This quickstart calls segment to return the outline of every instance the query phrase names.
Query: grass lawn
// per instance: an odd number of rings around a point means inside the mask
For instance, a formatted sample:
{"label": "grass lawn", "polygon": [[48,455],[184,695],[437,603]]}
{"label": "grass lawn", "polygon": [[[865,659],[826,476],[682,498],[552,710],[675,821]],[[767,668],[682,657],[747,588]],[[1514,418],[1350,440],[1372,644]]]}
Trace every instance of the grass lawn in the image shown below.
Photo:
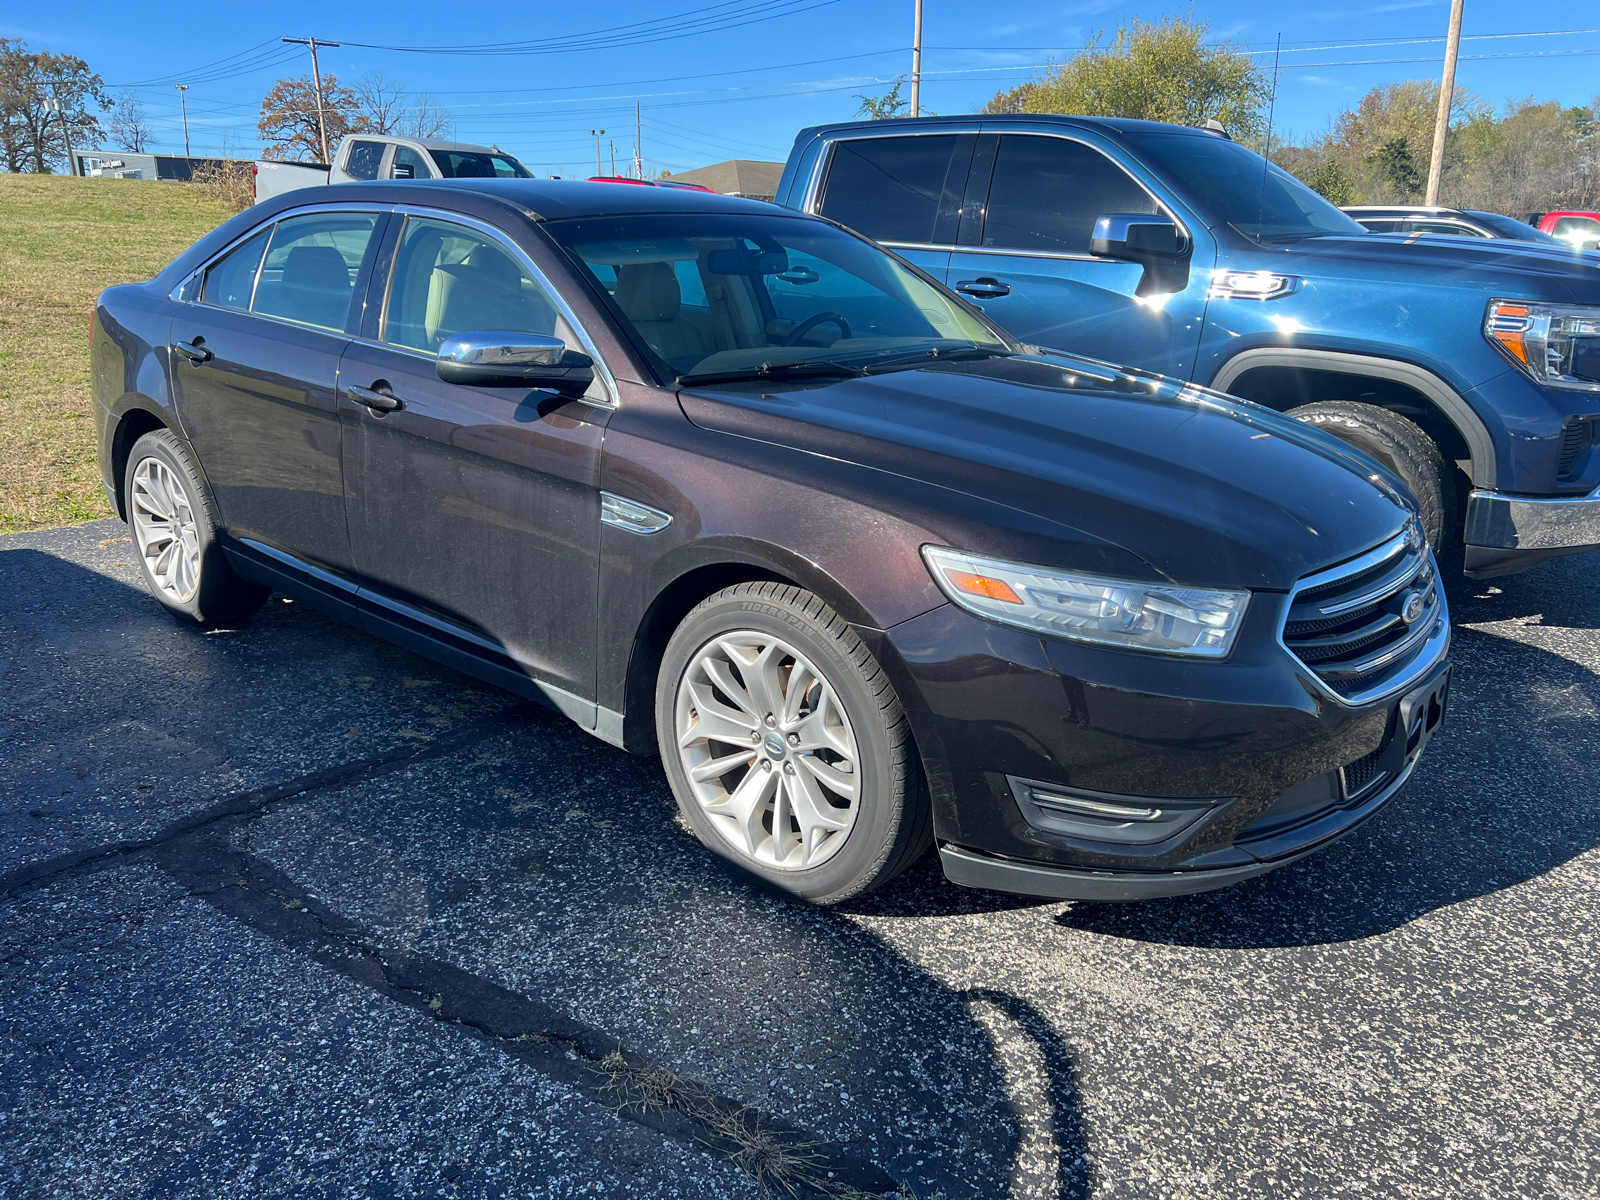
{"label": "grass lawn", "polygon": [[99,479],[89,382],[88,323],[98,292],[113,284],[149,278],[188,245],[230,216],[233,209],[175,183],[0,174],[0,432],[0,533],[110,516]]}

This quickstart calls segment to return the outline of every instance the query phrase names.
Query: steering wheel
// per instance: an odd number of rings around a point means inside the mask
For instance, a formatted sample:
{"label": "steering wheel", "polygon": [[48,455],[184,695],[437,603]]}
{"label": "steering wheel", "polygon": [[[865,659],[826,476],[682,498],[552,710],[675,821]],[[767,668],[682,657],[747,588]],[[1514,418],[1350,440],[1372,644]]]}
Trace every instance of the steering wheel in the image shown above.
{"label": "steering wheel", "polygon": [[821,312],[808,317],[795,327],[780,345],[788,347],[797,345],[804,336],[820,325],[828,323],[835,323],[841,331],[842,339],[851,339],[852,333],[848,322],[843,315],[835,312]]}

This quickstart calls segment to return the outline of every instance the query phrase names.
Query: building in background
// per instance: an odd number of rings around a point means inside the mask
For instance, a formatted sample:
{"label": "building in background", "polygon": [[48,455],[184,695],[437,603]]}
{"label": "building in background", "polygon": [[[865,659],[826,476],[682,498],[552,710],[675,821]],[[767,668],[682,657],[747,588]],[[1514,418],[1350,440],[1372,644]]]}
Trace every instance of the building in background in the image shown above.
{"label": "building in background", "polygon": [[183,181],[190,180],[195,169],[207,165],[219,167],[228,160],[217,158],[167,155],[101,150],[73,150],[75,174],[88,177]]}
{"label": "building in background", "polygon": [[785,163],[754,160],[729,160],[724,162],[665,176],[675,182],[697,184],[722,194],[771,202],[774,198]]}

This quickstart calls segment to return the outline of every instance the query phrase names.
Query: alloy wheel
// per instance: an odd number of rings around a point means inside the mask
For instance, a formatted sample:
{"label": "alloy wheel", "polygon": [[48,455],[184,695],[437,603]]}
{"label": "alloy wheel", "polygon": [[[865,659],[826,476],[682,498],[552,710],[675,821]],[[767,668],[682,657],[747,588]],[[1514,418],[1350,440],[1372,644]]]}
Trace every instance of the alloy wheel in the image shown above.
{"label": "alloy wheel", "polygon": [[179,476],[162,460],[153,456],[140,460],[132,474],[129,507],[137,544],[151,579],[166,598],[181,605],[190,601],[198,589],[200,578],[200,550],[199,527],[192,502]]}
{"label": "alloy wheel", "polygon": [[862,775],[857,738],[834,688],[812,662],[790,644],[764,631],[744,630],[719,635],[695,653],[678,684],[675,708],[676,748],[696,802],[721,837],[741,855],[768,869],[801,870],[817,867],[840,851],[858,816]]}

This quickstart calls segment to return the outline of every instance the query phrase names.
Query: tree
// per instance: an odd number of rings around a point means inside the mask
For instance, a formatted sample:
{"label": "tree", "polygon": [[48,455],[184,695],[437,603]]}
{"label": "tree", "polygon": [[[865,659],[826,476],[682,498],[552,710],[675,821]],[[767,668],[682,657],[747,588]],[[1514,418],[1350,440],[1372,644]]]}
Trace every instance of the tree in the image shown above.
{"label": "tree", "polygon": [[1104,31],[1095,34],[1084,49],[1063,64],[1046,70],[1032,81],[996,95],[985,108],[986,112],[1043,112],[1147,119],[1197,127],[1212,119],[1220,121],[1237,140],[1257,140],[1266,131],[1262,111],[1271,97],[1270,80],[1246,52],[1230,45],[1207,45],[1208,22],[1170,16],[1155,24],[1138,19],[1120,25],[1112,42],[1103,45]]}
{"label": "tree", "polygon": [[[13,39],[0,39],[0,152],[9,171],[48,173],[58,166],[67,167],[66,139],[75,147],[92,147],[105,137],[97,117],[87,109],[91,102],[101,109],[112,107],[100,76],[89,69],[87,62],[71,54],[29,53],[24,42]],[[60,115],[46,108],[46,99],[60,102]]]}
{"label": "tree", "polygon": [[452,136],[453,120],[445,109],[441,108],[426,92],[416,96],[406,124],[406,135],[420,139],[445,139]]}
{"label": "tree", "polygon": [[145,152],[151,139],[152,129],[141,101],[132,91],[124,91],[117,97],[109,125],[110,137],[120,149],[138,153]]}
{"label": "tree", "polygon": [[1367,156],[1367,161],[1378,169],[1381,178],[1403,201],[1410,201],[1421,189],[1423,181],[1416,160],[1412,155],[1408,139],[1403,136],[1388,140]]}
{"label": "tree", "polygon": [[901,97],[901,90],[905,80],[905,76],[900,76],[889,91],[879,98],[858,94],[856,98],[861,102],[855,115],[871,120],[880,120],[891,119],[909,115],[909,102]]}
{"label": "tree", "polygon": [[422,139],[441,138],[449,136],[453,123],[449,115],[426,94],[419,94],[408,103],[408,93],[402,84],[385,76],[380,72],[371,72],[359,79],[351,90],[356,98],[358,112],[352,131],[406,136]]}
{"label": "tree", "polygon": [[1337,158],[1328,157],[1305,180],[1313,190],[1334,205],[1342,206],[1354,203],[1356,192],[1353,184],[1342,168]]}
{"label": "tree", "polygon": [[[320,161],[323,151],[318,122],[317,92],[311,76],[278,79],[262,102],[257,128],[262,141],[269,144],[264,157],[280,160]],[[340,138],[349,133],[366,129],[357,95],[350,89],[339,84],[331,73],[322,75],[322,113],[325,124],[328,150],[330,154]]]}

